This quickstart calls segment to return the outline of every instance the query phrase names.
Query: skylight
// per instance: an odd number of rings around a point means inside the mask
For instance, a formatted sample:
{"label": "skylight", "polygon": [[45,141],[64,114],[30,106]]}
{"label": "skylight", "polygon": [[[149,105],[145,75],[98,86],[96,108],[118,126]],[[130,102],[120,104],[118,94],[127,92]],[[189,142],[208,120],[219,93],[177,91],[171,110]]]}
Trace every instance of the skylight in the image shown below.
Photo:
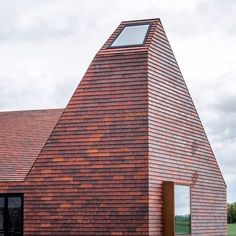
{"label": "skylight", "polygon": [[111,47],[133,46],[143,45],[144,42],[149,28],[149,24],[143,24],[139,25],[131,25],[125,26],[125,27],[113,42],[110,46]]}

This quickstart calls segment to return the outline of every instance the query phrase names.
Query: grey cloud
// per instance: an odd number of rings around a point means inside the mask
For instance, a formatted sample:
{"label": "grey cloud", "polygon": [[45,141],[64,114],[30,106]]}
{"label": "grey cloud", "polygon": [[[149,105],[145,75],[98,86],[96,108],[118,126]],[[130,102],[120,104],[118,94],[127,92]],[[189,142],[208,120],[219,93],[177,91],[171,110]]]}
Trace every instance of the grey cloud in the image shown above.
{"label": "grey cloud", "polygon": [[219,140],[232,140],[236,139],[236,96],[227,96],[227,94],[225,94],[225,98],[220,99],[218,102],[215,106],[216,110],[217,111],[219,116],[219,121],[217,125],[216,123],[212,133],[217,135]]}
{"label": "grey cloud", "polygon": [[[219,101],[217,102],[219,103],[215,105],[216,108],[223,113],[232,113],[236,113],[236,95],[231,95],[227,96],[227,95]],[[229,115],[231,114],[227,114]]]}
{"label": "grey cloud", "polygon": [[206,1],[199,1],[193,9],[186,9],[176,10],[173,8],[167,9],[163,9],[164,19],[172,19],[169,25],[172,33],[180,37],[188,37],[199,36],[203,34],[209,35],[212,34],[212,38],[217,37],[220,35],[234,35],[236,32],[236,13],[236,1],[232,0],[220,1],[222,0],[210,0]]}
{"label": "grey cloud", "polygon": [[216,85],[215,91],[215,100],[214,104],[210,104],[209,108],[216,112],[219,117],[218,122],[217,121],[214,123],[214,127],[212,128],[212,132],[213,134],[218,136],[219,139],[224,140],[232,140],[236,139],[236,89],[235,85],[236,79],[235,72],[231,72],[224,75],[220,76]]}
{"label": "grey cloud", "polygon": [[[205,128],[207,129],[211,143],[213,145],[213,149],[222,171],[228,187],[228,202],[235,202],[236,198],[236,132],[236,89],[235,84],[236,80],[235,71],[231,71],[219,76],[215,84],[209,84],[209,88],[205,87],[204,90],[205,90],[204,94],[210,94],[210,97],[203,96],[201,102],[206,104],[201,107],[208,111],[207,115],[208,119],[205,120]],[[200,109],[200,114],[202,112]]]}
{"label": "grey cloud", "polygon": [[229,187],[228,185],[227,192],[227,196],[228,202],[235,202],[236,188],[236,179],[234,182],[233,181]]}
{"label": "grey cloud", "polygon": [[[233,68],[235,60],[235,46],[228,43],[235,42],[236,23],[236,1],[232,0],[204,0],[181,2],[162,0],[158,1],[152,0],[143,1],[125,0],[115,1],[105,0],[97,2],[93,0],[82,1],[74,0],[9,0],[0,2],[0,92],[1,96],[0,103],[1,110],[11,110],[65,107],[93,56],[121,20],[160,17],[169,37],[175,40],[171,41],[172,46],[184,45],[176,56],[182,58],[190,56],[191,65],[196,65],[188,69],[189,64],[181,68],[184,72],[189,69],[189,74],[194,76],[188,81],[195,87],[194,81],[200,84],[199,91],[199,101],[197,107],[200,115],[206,113],[203,122],[208,132],[218,160],[225,176],[229,191],[229,201],[236,201],[236,174],[234,170],[236,166],[235,153],[236,122],[235,107],[236,102],[235,85],[236,72],[226,74],[220,78],[218,83],[214,85],[215,79],[210,80],[208,73],[222,66],[224,73]],[[212,40],[220,35],[218,45],[222,47],[219,53],[222,57],[222,61],[218,64],[214,61],[208,65],[203,59],[204,55],[186,53],[192,46],[203,53],[207,51],[209,55],[208,59],[212,58],[216,47],[207,46],[203,43],[197,45],[199,39]],[[200,73],[199,62],[204,61],[208,75],[204,70]],[[190,2],[194,2],[193,7],[185,7]],[[224,54],[227,48],[227,61]],[[187,37],[189,45],[185,46]],[[226,41],[230,37],[233,41]],[[204,77],[201,81],[197,80]]]}
{"label": "grey cloud", "polygon": [[[99,29],[100,32],[105,31],[111,24],[119,15],[124,8],[123,7],[124,1],[111,3],[115,11],[107,11],[106,9],[111,6],[110,1],[106,0],[98,4],[94,4],[94,1],[88,0],[86,2],[82,2],[75,0],[66,1],[59,0],[57,1],[53,0],[47,1],[43,0],[35,1],[37,0],[28,1],[24,0],[20,1],[12,0],[4,2],[0,2],[0,9],[4,9],[4,11],[0,11],[0,41],[9,43],[14,42],[15,43],[33,41],[39,41],[41,42],[46,39],[63,38],[76,35],[78,37],[85,34],[89,37],[99,37],[94,30]],[[131,2],[125,4],[126,6],[131,5]]]}
{"label": "grey cloud", "polygon": [[202,81],[201,85],[196,84],[199,88],[194,88],[198,91],[197,94],[197,99],[200,110],[199,109],[200,116],[202,115],[204,124],[207,132],[215,141],[221,141],[221,142],[233,140],[236,138],[236,85],[235,87],[236,79],[236,71],[232,70],[228,72],[218,76],[219,77],[211,81],[211,80],[206,78],[206,82]]}
{"label": "grey cloud", "polygon": [[63,16],[60,20],[59,18],[53,19],[46,19],[42,16],[38,15],[31,15],[29,16],[16,16],[12,19],[2,19],[5,17],[0,16],[0,41],[15,42],[21,42],[39,40],[49,39],[53,38],[64,37],[72,34],[76,32],[76,28],[77,18],[74,16]]}
{"label": "grey cloud", "polygon": [[199,15],[205,22],[206,25],[209,29],[214,31],[220,27],[222,31],[228,34],[235,34],[236,32],[235,26],[236,18],[235,12],[236,10],[236,2],[232,0],[220,1],[222,0],[213,0],[209,1],[204,1],[198,4],[197,13],[199,13]]}
{"label": "grey cloud", "polygon": [[236,113],[221,112],[213,111],[218,115],[218,119],[208,123],[209,128],[210,132],[210,135],[214,136],[214,139],[223,141],[226,140],[234,140],[236,137]]}
{"label": "grey cloud", "polygon": [[[55,86],[55,88],[54,95],[56,104],[61,104],[62,108],[63,106],[64,108],[69,101],[78,84],[78,78],[76,77],[69,77],[65,78],[61,78]],[[66,82],[69,81],[70,81],[70,83]]]}
{"label": "grey cloud", "polygon": [[[50,108],[65,107],[71,95],[73,90],[72,86],[66,86],[65,87],[66,83],[60,81],[65,81],[69,78],[58,77],[58,83],[56,84],[52,76],[41,75],[37,77],[31,78],[25,74],[26,79],[24,82],[17,77],[8,77],[2,78],[2,74],[0,77],[0,82],[1,80],[0,87],[1,95],[0,104],[1,110],[19,110],[19,108],[22,110],[35,109]],[[60,86],[57,85],[60,84]]]}
{"label": "grey cloud", "polygon": [[235,169],[236,161],[236,140],[232,141],[225,141],[220,143],[219,142],[217,147],[215,147],[215,153],[217,154],[217,158],[222,171],[227,184],[228,200],[230,202],[235,202],[236,190],[236,167]]}

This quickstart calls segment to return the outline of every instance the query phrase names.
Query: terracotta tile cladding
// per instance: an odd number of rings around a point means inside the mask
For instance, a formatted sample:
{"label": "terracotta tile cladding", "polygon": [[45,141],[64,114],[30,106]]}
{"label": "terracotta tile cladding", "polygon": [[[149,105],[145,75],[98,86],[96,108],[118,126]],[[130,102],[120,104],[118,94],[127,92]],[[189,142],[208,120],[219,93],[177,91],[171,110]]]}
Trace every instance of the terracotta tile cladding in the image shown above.
{"label": "terracotta tile cladding", "polygon": [[0,112],[0,181],[23,181],[39,154],[46,141],[51,133],[59,118],[62,113],[63,109],[50,109],[48,110],[17,111],[4,112]]}
{"label": "terracotta tile cladding", "polygon": [[[24,236],[45,235],[106,236],[110,235],[137,236],[163,236],[162,194],[164,181],[191,185],[191,206],[192,236],[226,236],[226,186],[215,158],[169,43],[159,18],[139,21],[122,22],[96,55],[56,125],[53,129],[60,112],[52,119],[48,119],[48,114],[45,114],[43,121],[34,119],[24,118],[30,124],[34,120],[34,127],[16,131],[21,135],[16,146],[13,141],[17,127],[17,120],[13,121],[15,128],[2,126],[7,135],[1,133],[4,140],[9,136],[9,150],[13,150],[14,158],[8,152],[8,147],[3,147],[4,151],[15,166],[5,164],[8,170],[1,173],[2,178],[14,178],[22,180],[34,161],[34,165],[24,181],[17,186],[10,183],[5,186],[0,184],[0,192],[24,192]],[[149,22],[151,26],[145,44],[141,46],[114,48],[108,47],[126,24]],[[31,159],[27,169],[17,161],[22,151],[25,160]],[[18,166],[23,167],[22,173],[14,174]],[[49,135],[48,139],[35,162],[36,157]],[[35,134],[37,128],[42,136]],[[28,136],[33,138],[26,142]]]}

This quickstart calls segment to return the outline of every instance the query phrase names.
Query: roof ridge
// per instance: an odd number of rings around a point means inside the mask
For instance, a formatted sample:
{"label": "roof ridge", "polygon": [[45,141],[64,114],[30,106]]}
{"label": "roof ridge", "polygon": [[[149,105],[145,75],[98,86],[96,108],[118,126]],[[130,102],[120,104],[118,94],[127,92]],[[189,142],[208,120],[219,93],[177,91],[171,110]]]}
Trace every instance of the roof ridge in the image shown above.
{"label": "roof ridge", "polygon": [[16,110],[10,111],[12,110],[4,111],[0,111],[0,114],[7,113],[22,112],[39,112],[46,111],[59,110],[63,110],[66,108],[48,108],[44,109],[39,109],[25,110]]}

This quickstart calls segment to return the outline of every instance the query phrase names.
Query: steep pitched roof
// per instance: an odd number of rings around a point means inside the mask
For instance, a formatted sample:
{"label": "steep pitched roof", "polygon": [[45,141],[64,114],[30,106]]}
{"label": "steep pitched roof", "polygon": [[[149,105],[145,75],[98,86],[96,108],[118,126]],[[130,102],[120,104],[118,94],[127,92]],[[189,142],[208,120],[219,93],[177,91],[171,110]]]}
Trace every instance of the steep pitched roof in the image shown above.
{"label": "steep pitched roof", "polygon": [[[226,235],[226,192],[224,182],[201,123],[160,21],[156,19],[148,20],[123,22],[112,35],[96,55],[46,143],[24,182],[25,201],[24,224],[25,234],[30,235],[46,234],[51,235],[135,235],[163,235],[163,218],[161,213],[163,208],[163,182],[170,181],[179,184],[191,185],[191,209],[192,235]],[[120,47],[110,47],[129,26],[138,24],[150,25],[145,43],[128,46],[124,44]]]}
{"label": "steep pitched roof", "polygon": [[23,181],[33,164],[42,148],[63,111],[63,109],[52,109],[48,110],[42,110],[22,111],[0,112],[0,181]]}
{"label": "steep pitched roof", "polygon": [[[197,235],[201,234],[208,235],[225,235],[226,215],[225,206],[226,198],[224,181],[189,93],[162,26],[160,19],[123,22],[121,24],[96,55],[45,145],[25,181],[25,190],[28,194],[30,209],[24,216],[30,229],[26,229],[26,234],[41,234],[53,235],[57,234],[98,235],[163,235],[162,198],[162,186],[164,181],[172,181],[176,183],[191,185],[191,194],[192,234]],[[128,26],[137,24],[150,25],[145,44],[137,44],[129,46],[125,43],[118,47],[110,47]]]}

